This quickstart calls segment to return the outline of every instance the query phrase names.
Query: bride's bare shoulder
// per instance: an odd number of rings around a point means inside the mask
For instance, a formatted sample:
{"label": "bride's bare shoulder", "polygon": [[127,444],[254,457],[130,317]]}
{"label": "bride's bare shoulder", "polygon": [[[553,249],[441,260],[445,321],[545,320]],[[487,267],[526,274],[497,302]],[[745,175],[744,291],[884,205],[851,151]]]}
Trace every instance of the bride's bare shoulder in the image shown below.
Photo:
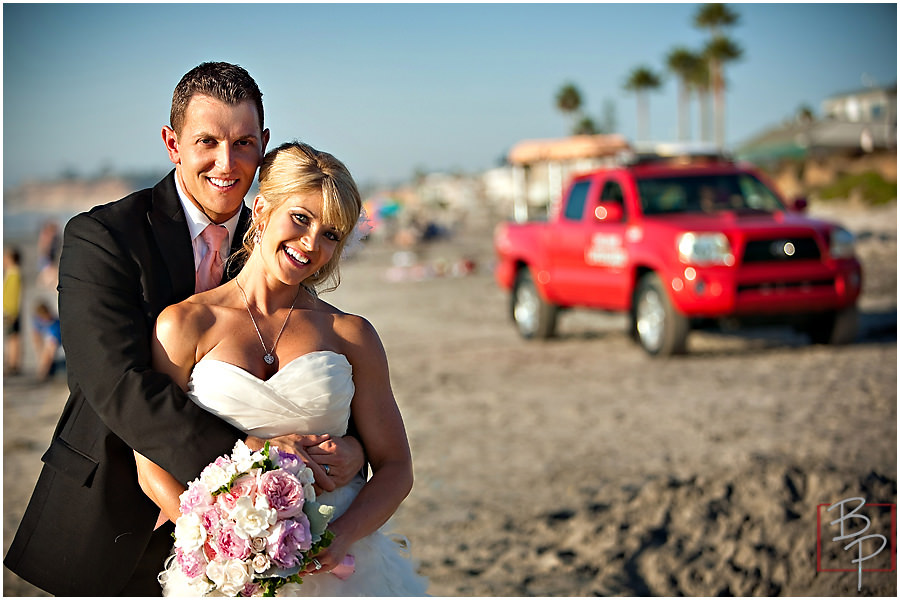
{"label": "bride's bare shoulder", "polygon": [[352,345],[365,347],[371,344],[381,344],[377,331],[369,320],[362,316],[355,314],[343,312],[338,312],[335,316],[334,327],[337,334],[344,340]]}
{"label": "bride's bare shoulder", "polygon": [[183,301],[172,305],[162,311],[156,321],[156,335],[163,342],[175,338],[183,340],[197,340],[203,332],[207,331],[215,322],[217,307],[206,299],[193,296]]}
{"label": "bride's bare shoulder", "polygon": [[196,322],[201,322],[211,317],[214,311],[214,305],[205,302],[199,301],[195,297],[191,297],[183,301],[169,306],[162,311],[158,318],[158,322],[182,326],[189,326]]}
{"label": "bride's bare shoulder", "polygon": [[381,345],[380,339],[374,327],[365,317],[344,311],[319,298],[317,311],[329,315],[331,326],[338,337],[352,347],[368,347],[372,344]]}

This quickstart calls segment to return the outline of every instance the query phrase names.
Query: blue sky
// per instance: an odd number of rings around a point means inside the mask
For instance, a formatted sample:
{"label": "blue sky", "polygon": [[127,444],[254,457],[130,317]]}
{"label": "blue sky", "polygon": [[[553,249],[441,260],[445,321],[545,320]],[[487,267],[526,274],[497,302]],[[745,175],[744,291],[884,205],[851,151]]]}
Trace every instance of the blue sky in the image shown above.
{"label": "blue sky", "polygon": [[[662,73],[666,54],[677,45],[699,50],[708,34],[692,26],[699,4],[235,4],[3,4],[3,186],[8,187],[30,178],[52,178],[67,170],[90,177],[105,169],[144,171],[169,169],[159,131],[167,122],[172,90],[185,71],[206,60],[224,60],[244,65],[261,87],[273,143],[298,138],[342,158],[361,183],[403,181],[416,170],[477,172],[491,167],[520,139],[566,136],[570,122],[555,108],[554,94],[568,81],[580,87],[588,114],[599,121],[605,101],[614,103],[618,131],[633,141],[637,136],[636,99],[622,87],[630,71],[642,64]],[[728,67],[726,144],[732,147],[791,116],[805,103],[817,111],[828,95],[862,88],[867,81],[890,86],[897,80],[897,4],[735,4],[729,5],[741,18],[728,35],[744,49],[744,59]],[[651,139],[676,139],[676,82],[668,77],[660,91],[650,95]]]}

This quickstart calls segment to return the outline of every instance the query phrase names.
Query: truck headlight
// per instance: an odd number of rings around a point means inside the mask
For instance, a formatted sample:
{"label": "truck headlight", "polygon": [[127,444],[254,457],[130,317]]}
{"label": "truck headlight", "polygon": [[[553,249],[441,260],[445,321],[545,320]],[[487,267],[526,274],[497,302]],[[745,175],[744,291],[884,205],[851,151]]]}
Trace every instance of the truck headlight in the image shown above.
{"label": "truck headlight", "polygon": [[831,231],[829,252],[833,258],[841,259],[846,258],[852,258],[855,253],[855,236],[847,230],[841,227],[837,227]]}
{"label": "truck headlight", "polygon": [[719,265],[732,266],[735,262],[730,243],[725,235],[721,233],[702,233],[686,232],[677,237],[677,246],[680,260],[684,263],[698,265]]}

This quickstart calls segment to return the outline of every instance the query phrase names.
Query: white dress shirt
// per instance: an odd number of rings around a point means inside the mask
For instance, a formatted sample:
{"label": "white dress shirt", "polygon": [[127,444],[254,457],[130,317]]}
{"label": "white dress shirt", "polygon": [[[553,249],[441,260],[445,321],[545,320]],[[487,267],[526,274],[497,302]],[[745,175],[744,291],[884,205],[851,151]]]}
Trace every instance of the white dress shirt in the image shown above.
{"label": "white dress shirt", "polygon": [[[175,178],[176,189],[184,211],[190,232],[194,258],[195,271],[198,267],[207,252],[206,244],[199,235],[211,222],[203,212],[190,201],[180,186],[179,179],[176,171]],[[241,211],[239,210],[232,218],[221,224],[227,229],[228,235],[219,254],[226,259],[230,254],[231,244],[235,234]]]}

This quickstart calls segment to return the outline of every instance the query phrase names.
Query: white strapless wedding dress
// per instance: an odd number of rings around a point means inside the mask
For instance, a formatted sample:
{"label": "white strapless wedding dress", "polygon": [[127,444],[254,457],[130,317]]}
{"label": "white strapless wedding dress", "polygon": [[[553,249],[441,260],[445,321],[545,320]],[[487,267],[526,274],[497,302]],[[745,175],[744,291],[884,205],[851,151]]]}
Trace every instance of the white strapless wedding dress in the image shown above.
{"label": "white strapless wedding dress", "polygon": [[[320,351],[300,356],[288,363],[268,380],[263,380],[232,364],[212,359],[203,359],[194,367],[189,384],[188,394],[199,405],[246,432],[261,438],[268,438],[296,433],[327,434],[338,437],[346,433],[354,390],[351,365],[344,355],[329,351]],[[355,560],[355,573],[345,580],[328,573],[305,575],[302,585],[282,588],[280,595],[319,596],[421,596],[426,594],[428,581],[416,573],[405,539],[387,534],[385,527],[354,543],[349,550]],[[318,502],[335,506],[335,519],[347,509],[365,482],[360,474],[348,485],[318,496]],[[178,590],[164,588],[164,595],[177,595]]]}

